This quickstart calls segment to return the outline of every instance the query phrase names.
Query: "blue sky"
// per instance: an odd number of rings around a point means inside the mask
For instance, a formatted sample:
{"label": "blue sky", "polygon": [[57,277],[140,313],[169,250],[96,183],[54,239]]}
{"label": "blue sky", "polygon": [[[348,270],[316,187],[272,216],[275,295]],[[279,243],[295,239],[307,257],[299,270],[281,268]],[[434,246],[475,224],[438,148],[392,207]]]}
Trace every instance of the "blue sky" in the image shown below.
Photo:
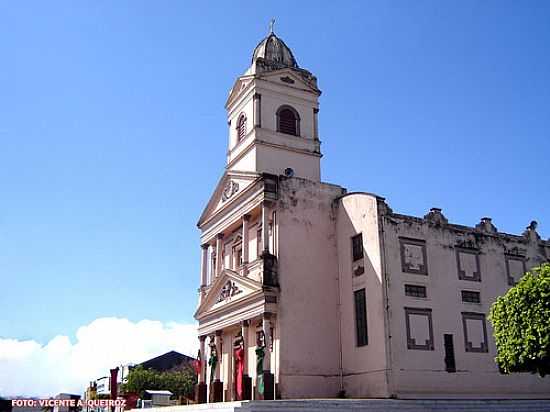
{"label": "blue sky", "polygon": [[276,17],[275,30],[292,49],[300,65],[317,74],[322,91],[320,121],[323,181],[384,195],[395,212],[422,215],[432,206],[441,207],[450,221],[474,226],[482,216],[491,216],[499,230],[519,234],[532,219],[538,220],[541,237],[550,237],[548,154],[550,150],[550,3],[546,1],[425,1],[313,2],[54,1],[0,1],[0,277],[3,285],[0,301],[0,337],[45,342],[60,334],[73,338],[78,327],[101,317],[117,316],[136,321],[146,319],[192,323],[199,276],[199,243],[195,224],[224,168],[227,135],[224,102],[235,78],[247,69],[253,48],[267,32],[269,19]]}

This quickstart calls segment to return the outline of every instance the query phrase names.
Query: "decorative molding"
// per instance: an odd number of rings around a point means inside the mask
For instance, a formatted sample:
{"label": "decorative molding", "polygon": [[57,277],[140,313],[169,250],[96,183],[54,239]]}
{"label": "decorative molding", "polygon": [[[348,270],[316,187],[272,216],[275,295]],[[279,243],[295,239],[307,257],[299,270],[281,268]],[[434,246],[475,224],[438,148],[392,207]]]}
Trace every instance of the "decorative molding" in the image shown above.
{"label": "decorative molding", "polygon": [[[407,348],[413,350],[434,350],[433,324],[432,323],[432,309],[428,308],[415,308],[405,307],[406,330],[407,342]],[[427,318],[429,333],[429,338],[422,344],[417,342],[411,335],[410,317],[411,315],[416,316],[422,316]]]}
{"label": "decorative molding", "polygon": [[529,225],[523,233],[522,236],[528,241],[530,241],[534,243],[538,243],[541,239],[539,235],[536,230],[538,223],[535,221],[531,221]]}
{"label": "decorative molding", "polygon": [[[480,252],[475,249],[466,248],[462,247],[456,247],[456,256],[458,276],[459,280],[464,280],[481,282],[480,260],[479,257]],[[476,269],[470,277],[462,267],[461,255],[475,255]]]}
{"label": "decorative molding", "polygon": [[353,271],[354,276],[359,276],[365,273],[365,270],[363,265],[358,265]]}
{"label": "decorative molding", "polygon": [[[462,318],[463,328],[465,347],[465,352],[469,352],[488,353],[488,343],[486,325],[485,318],[485,314],[480,313],[468,312],[462,312]],[[482,322],[483,338],[480,347],[474,347],[471,341],[469,341],[467,325],[467,320],[479,321]]]}
{"label": "decorative molding", "polygon": [[221,290],[216,302],[217,303],[224,301],[232,297],[241,293],[242,293],[242,291],[233,280],[228,280]]}
{"label": "decorative molding", "polygon": [[494,224],[492,223],[492,219],[489,217],[482,217],[480,221],[475,227],[475,229],[482,232],[495,234],[499,231],[498,230]]}
{"label": "decorative molding", "polygon": [[230,180],[226,185],[222,193],[222,202],[224,202],[231,198],[232,196],[238,192],[239,188],[239,184],[236,182],[232,180]]}
{"label": "decorative molding", "polygon": [[474,250],[478,251],[479,250],[479,246],[478,245],[477,240],[474,234],[465,234],[462,236],[457,238],[456,242],[456,246],[460,248]]}
{"label": "decorative molding", "polygon": [[292,84],[296,83],[295,82],[292,78],[288,76],[283,76],[285,77],[280,77],[280,80],[285,83]]}
{"label": "decorative molding", "polygon": [[517,246],[513,246],[515,247],[507,248],[506,246],[504,247],[505,255],[512,256],[524,259],[526,255],[527,251],[528,250],[524,248],[520,248]]}
{"label": "decorative molding", "polygon": [[445,225],[448,224],[448,220],[442,213],[442,209],[438,208],[431,208],[429,212],[424,216],[424,219],[433,224],[437,226]]}
{"label": "decorative molding", "polygon": [[511,268],[510,266],[511,262],[520,262],[522,266],[520,277],[527,271],[526,266],[526,260],[525,255],[505,253],[505,260],[507,277],[508,285],[513,286],[518,282],[514,277],[514,273],[511,272]]}
{"label": "decorative molding", "polygon": [[428,275],[427,264],[426,242],[423,240],[406,238],[400,237],[399,239],[400,243],[402,270],[402,272],[424,275]]}

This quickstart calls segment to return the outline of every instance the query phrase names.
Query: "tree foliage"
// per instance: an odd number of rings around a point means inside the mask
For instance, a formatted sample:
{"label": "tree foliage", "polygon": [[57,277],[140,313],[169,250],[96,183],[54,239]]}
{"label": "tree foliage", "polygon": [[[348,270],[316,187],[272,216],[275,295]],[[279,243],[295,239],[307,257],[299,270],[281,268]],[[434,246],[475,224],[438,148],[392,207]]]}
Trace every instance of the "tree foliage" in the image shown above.
{"label": "tree foliage", "polygon": [[516,285],[510,289],[493,304],[490,313],[490,319],[493,325],[497,349],[496,362],[502,373],[525,372],[537,373],[544,376],[550,372],[550,264],[544,264],[526,273]]}
{"label": "tree foliage", "polygon": [[124,392],[133,392],[138,393],[141,398],[143,398],[145,390],[170,390],[176,397],[185,396],[190,397],[193,393],[193,388],[196,381],[196,377],[194,371],[190,368],[186,368],[179,370],[160,372],[150,369],[146,369],[141,366],[137,366],[130,371],[127,382],[123,386]]}

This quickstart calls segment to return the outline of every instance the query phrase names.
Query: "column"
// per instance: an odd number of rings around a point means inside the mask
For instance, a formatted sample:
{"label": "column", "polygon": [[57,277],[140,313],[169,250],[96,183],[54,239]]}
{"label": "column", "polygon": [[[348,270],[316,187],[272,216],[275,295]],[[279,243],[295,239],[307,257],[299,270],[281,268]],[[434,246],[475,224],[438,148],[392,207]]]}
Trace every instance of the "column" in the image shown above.
{"label": "column", "polygon": [[201,263],[201,285],[200,283],[201,288],[207,286],[208,261],[208,251],[209,245],[204,243],[201,247],[202,256]]}
{"label": "column", "polygon": [[243,367],[243,400],[252,400],[252,379],[249,375],[248,370],[248,361],[249,339],[249,326],[250,322],[247,320],[241,321],[241,332],[243,339],[244,352]]}
{"label": "column", "polygon": [[216,273],[215,275],[216,277],[220,275],[222,266],[223,244],[223,234],[219,233],[216,238]]}
{"label": "column", "polygon": [[243,270],[243,275],[246,275],[248,272],[248,268],[247,266],[249,262],[249,227],[250,215],[246,213],[242,218],[242,248]]}
{"label": "column", "polygon": [[262,326],[263,331],[265,339],[265,354],[263,367],[264,391],[263,399],[267,400],[271,400],[275,399],[275,390],[274,375],[271,371],[271,346],[272,342],[271,331],[271,313],[267,312],[264,312]]}
{"label": "column", "polygon": [[261,128],[261,94],[257,93],[255,93],[253,97],[254,105],[253,118],[254,116],[254,127],[257,128],[255,127]]}
{"label": "column", "polygon": [[270,372],[271,350],[270,352],[271,346],[271,338],[270,334],[271,330],[271,313],[267,312],[264,312],[263,317],[262,327],[265,338],[265,349],[264,368],[264,372]]}
{"label": "column", "polygon": [[270,210],[269,206],[265,200],[262,204],[262,233],[263,251],[267,253],[269,253],[269,219]]}
{"label": "column", "polygon": [[200,370],[198,374],[198,383],[195,389],[195,401],[198,403],[206,403],[207,399],[206,369],[208,361],[207,355],[205,351],[205,344],[206,336],[199,336],[200,348],[200,362],[201,360]]}
{"label": "column", "polygon": [[223,384],[220,379],[221,375],[222,359],[223,356],[222,351],[222,344],[221,339],[222,331],[218,330],[215,334],[215,346],[218,359],[217,367],[215,371],[214,379],[211,390],[213,393],[213,402],[223,402]]}
{"label": "column", "polygon": [[315,140],[319,140],[318,129],[318,114],[319,110],[318,108],[314,108],[313,111],[313,139]]}

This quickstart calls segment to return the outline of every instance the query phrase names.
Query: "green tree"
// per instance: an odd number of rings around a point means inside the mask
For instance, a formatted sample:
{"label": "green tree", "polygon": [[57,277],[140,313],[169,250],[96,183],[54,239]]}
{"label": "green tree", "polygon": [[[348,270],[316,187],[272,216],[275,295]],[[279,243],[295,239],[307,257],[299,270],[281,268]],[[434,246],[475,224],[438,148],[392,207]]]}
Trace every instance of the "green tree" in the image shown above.
{"label": "green tree", "polygon": [[502,373],[525,372],[537,373],[542,377],[550,372],[550,264],[547,263],[533,269],[525,274],[518,283],[502,296],[492,305],[489,318],[493,326],[497,349],[497,356],[495,360]]}
{"label": "green tree", "polygon": [[185,396],[191,396],[193,392],[193,388],[196,381],[196,377],[194,371],[190,368],[185,368],[177,370],[163,372],[159,372],[152,369],[145,369],[141,366],[137,366],[130,371],[127,382],[123,386],[124,392],[133,392],[138,393],[141,398],[143,398],[145,390],[170,390],[176,397]]}

